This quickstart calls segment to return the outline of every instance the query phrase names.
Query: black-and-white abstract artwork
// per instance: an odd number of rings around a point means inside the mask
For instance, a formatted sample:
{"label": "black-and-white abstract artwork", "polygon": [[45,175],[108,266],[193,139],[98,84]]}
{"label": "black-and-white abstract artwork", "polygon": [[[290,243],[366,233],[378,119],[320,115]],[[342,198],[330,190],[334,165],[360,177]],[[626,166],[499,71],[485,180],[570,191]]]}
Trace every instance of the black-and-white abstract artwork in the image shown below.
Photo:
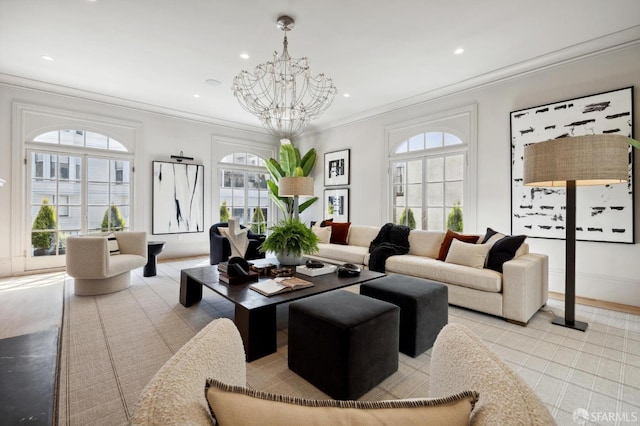
{"label": "black-and-white abstract artwork", "polygon": [[152,234],[166,234],[204,232],[204,165],[186,164],[171,162],[153,161],[153,213]]}
{"label": "black-and-white abstract artwork", "polygon": [[324,186],[334,186],[349,185],[350,175],[350,150],[348,149],[338,151],[325,153],[324,158]]}
{"label": "black-and-white abstract artwork", "polygon": [[[551,188],[529,187],[523,185],[523,160],[524,146],[532,143],[572,136],[613,133],[633,137],[633,87],[622,89],[511,112],[512,192],[512,233],[544,238],[565,239],[566,197],[566,188]],[[629,181],[625,184],[598,186],[581,186],[577,188],[577,200],[576,217],[577,223],[576,236],[578,240],[634,243],[633,180],[633,151],[629,146]]]}

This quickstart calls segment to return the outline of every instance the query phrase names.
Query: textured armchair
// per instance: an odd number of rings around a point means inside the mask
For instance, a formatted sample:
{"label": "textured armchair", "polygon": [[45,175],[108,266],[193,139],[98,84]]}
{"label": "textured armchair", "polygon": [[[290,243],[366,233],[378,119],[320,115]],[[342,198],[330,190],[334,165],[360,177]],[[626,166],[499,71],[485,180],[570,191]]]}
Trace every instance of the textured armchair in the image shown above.
{"label": "textured armchair", "polygon": [[110,293],[126,289],[130,284],[130,271],[136,268],[144,266],[147,262],[147,234],[143,232],[114,232],[119,248],[120,254],[110,255],[106,233],[98,233],[81,236],[71,236],[67,238],[66,247],[66,264],[67,274],[74,278],[74,294],[79,295],[94,295]]}
{"label": "textured armchair", "polygon": [[[209,233],[210,233],[210,264],[213,265],[228,260],[231,253],[231,248],[228,239],[220,234],[218,228],[223,227],[228,227],[228,225],[225,221],[224,223],[217,223],[211,226]],[[249,240],[249,244],[244,258],[248,260],[255,259],[260,259],[265,258],[265,254],[260,252],[259,249],[266,237],[264,235],[255,233],[250,230],[248,230],[247,236]],[[245,226],[240,225],[240,229],[245,229]]]}

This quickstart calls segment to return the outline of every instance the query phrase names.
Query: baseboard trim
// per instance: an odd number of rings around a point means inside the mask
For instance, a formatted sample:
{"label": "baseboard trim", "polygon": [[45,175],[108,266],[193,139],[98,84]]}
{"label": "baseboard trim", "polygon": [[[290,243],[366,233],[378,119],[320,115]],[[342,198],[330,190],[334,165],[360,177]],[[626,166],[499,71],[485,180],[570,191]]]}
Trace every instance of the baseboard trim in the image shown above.
{"label": "baseboard trim", "polygon": [[[601,308],[622,312],[631,314],[640,315],[640,307],[636,306],[620,304],[618,303],[605,301],[577,296],[576,299],[576,303],[579,304]],[[564,293],[549,292],[549,297],[553,299],[558,300],[564,301]]]}

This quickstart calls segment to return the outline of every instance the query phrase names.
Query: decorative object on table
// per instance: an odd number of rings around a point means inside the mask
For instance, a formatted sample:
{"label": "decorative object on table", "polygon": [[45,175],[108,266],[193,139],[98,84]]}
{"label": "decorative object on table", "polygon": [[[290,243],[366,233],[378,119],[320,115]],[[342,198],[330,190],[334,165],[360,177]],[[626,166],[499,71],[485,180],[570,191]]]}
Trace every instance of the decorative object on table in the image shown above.
{"label": "decorative object on table", "polygon": [[249,244],[248,233],[249,229],[240,227],[239,218],[228,218],[228,226],[219,228],[220,234],[228,239],[231,252],[230,257],[237,257],[244,258]]}
{"label": "decorative object on table", "polygon": [[230,285],[234,285],[245,284],[251,282],[258,282],[259,278],[259,274],[253,271],[249,271],[248,275],[235,276],[231,276],[227,273],[219,272],[219,281]]}
{"label": "decorative object on table", "polygon": [[296,273],[297,273],[309,276],[317,276],[335,273],[338,268],[337,265],[323,264],[323,266],[315,268],[309,266],[305,264],[306,265],[300,265],[296,267]]}
{"label": "decorative object on table", "polygon": [[350,181],[350,149],[347,149],[339,151],[324,153],[324,186],[342,186],[349,185]]}
{"label": "decorative object on table", "polygon": [[[525,234],[531,237],[553,238],[562,239],[565,235],[565,190],[553,188],[531,188],[523,185],[523,166],[524,146],[536,142],[565,137],[595,134],[617,134],[632,138],[633,120],[633,87],[613,91],[517,111],[511,113],[512,155],[512,234]],[[628,155],[628,185],[600,186],[581,188],[576,207],[577,240],[634,243],[633,155]]]}
{"label": "decorative object on table", "polygon": [[[308,177],[314,167],[316,160],[316,152],[312,147],[302,158],[299,151],[288,139],[282,139],[279,151],[279,162],[272,158],[266,162],[266,166],[270,173],[271,177],[267,182],[269,190],[269,195],[279,209],[283,212],[285,219],[289,219],[302,212],[316,201],[318,197],[313,197],[296,206],[297,199],[289,196],[281,195],[280,188],[280,181],[285,178],[292,177]],[[295,191],[300,195],[313,195],[313,181],[311,180],[310,188],[307,180],[296,179],[288,183],[287,192],[294,191],[291,186],[292,182],[304,182],[305,187]],[[305,194],[301,193],[304,188]]]}
{"label": "decorative object on table", "polygon": [[294,269],[291,267],[284,267],[283,266],[279,267],[270,269],[270,273],[271,277],[277,278],[278,277],[290,277],[294,275]]}
{"label": "decorative object on table", "polygon": [[[209,231],[210,247],[210,264],[212,265],[227,261],[231,255],[231,247],[228,239],[221,234],[220,229],[228,227],[228,223],[223,222],[211,226]],[[250,229],[247,233],[248,241],[248,247],[244,256],[244,258],[248,260],[262,259],[266,256],[258,250],[265,238],[265,235],[253,233]],[[243,225],[240,225],[241,230],[245,228]]]}
{"label": "decorative object on table", "polygon": [[273,252],[281,265],[298,265],[302,263],[302,256],[305,254],[312,254],[318,252],[318,238],[312,230],[298,219],[286,219],[269,228],[270,233],[260,247],[261,252]]}
{"label": "decorative object on table", "polygon": [[[330,105],[337,91],[331,79],[322,74],[313,77],[306,58],[290,58],[288,50],[287,32],[294,28],[295,22],[291,17],[285,15],[277,18],[277,27],[284,32],[283,52],[279,57],[275,51],[272,60],[258,65],[252,74],[243,69],[233,80],[232,89],[241,106],[247,111],[259,118],[265,128],[273,134],[281,138],[291,138],[302,133],[309,122],[323,113]],[[286,85],[281,79],[286,75]]]}
{"label": "decorative object on table", "polygon": [[327,219],[332,219],[336,222],[349,222],[349,188],[343,188],[341,189],[324,189],[324,217]]}
{"label": "decorative object on table", "polygon": [[153,161],[153,169],[152,234],[168,234],[204,232],[204,166],[197,164],[186,164],[175,162]]}
{"label": "decorative object on table", "polygon": [[271,272],[273,269],[277,269],[277,265],[270,263],[266,263],[268,264],[263,264],[259,265],[253,264],[250,267],[251,270],[256,272],[260,276],[271,276]]}
{"label": "decorative object on table", "polygon": [[524,185],[539,187],[566,187],[566,238],[565,293],[565,318],[556,317],[553,321],[554,324],[585,331],[588,323],[575,321],[575,276],[576,214],[576,186],[587,185],[610,185],[618,183],[628,183],[629,175],[629,146],[627,136],[604,134],[571,137],[535,143],[524,147]]}
{"label": "decorative object on table", "polygon": [[346,264],[341,265],[337,268],[338,272],[338,276],[343,277],[351,277],[360,275],[361,271],[361,269],[357,266],[353,264],[349,263],[344,263]]}
{"label": "decorative object on table", "polygon": [[280,277],[261,281],[255,284],[252,284],[248,287],[266,296],[270,296],[305,288],[312,287],[314,283],[295,277]]}

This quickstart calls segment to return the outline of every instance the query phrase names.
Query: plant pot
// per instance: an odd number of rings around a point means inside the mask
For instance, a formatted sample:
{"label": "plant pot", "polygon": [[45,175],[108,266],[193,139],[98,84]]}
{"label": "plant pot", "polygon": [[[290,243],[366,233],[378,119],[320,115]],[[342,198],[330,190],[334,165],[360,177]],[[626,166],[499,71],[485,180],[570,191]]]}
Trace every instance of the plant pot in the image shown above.
{"label": "plant pot", "polygon": [[280,265],[288,266],[292,266],[301,265],[302,263],[302,256],[296,256],[292,254],[286,253],[276,253],[276,257]]}

